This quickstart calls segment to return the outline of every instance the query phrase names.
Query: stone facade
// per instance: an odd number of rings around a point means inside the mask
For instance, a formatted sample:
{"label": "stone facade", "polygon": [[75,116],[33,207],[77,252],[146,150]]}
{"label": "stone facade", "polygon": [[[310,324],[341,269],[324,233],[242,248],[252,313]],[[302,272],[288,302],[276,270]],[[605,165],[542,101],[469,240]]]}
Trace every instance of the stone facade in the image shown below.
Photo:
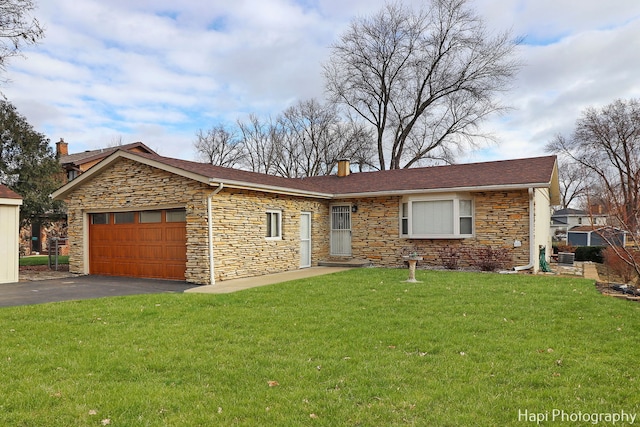
{"label": "stone facade", "polygon": [[[351,216],[352,242],[352,257],[371,261],[376,266],[394,267],[403,266],[402,255],[416,249],[429,265],[442,265],[440,249],[447,246],[455,247],[487,246],[505,248],[509,251],[511,267],[529,263],[529,199],[527,190],[480,192],[472,193],[474,201],[474,237],[464,239],[410,239],[400,236],[400,222],[401,196],[332,200],[224,187],[215,194],[217,188],[137,162],[122,158],[70,193],[67,202],[68,210],[70,253],[70,272],[88,273],[88,213],[184,207],[186,211],[186,242],[187,261],[185,278],[189,283],[210,284],[207,198],[211,197],[213,242],[214,279],[218,281],[292,270],[300,268],[300,225],[302,212],[312,213],[312,266],[330,257],[330,205],[342,203],[358,206]],[[281,239],[266,239],[266,213],[269,209],[280,212],[282,220]]]}
{"label": "stone facade", "polygon": [[[216,280],[224,280],[292,270],[300,268],[300,230],[301,212],[311,212],[312,232],[311,238],[312,246],[312,265],[316,265],[319,260],[326,259],[329,251],[328,237],[328,202],[313,199],[252,191],[231,189],[222,191],[212,198],[215,276]],[[282,239],[266,239],[266,210],[280,211],[282,215]]]}
{"label": "stone facade", "polygon": [[[474,237],[462,239],[410,239],[400,236],[400,220],[401,196],[355,199],[347,200],[358,207],[357,212],[352,214],[352,253],[354,258],[368,259],[375,265],[390,267],[403,266],[402,255],[414,250],[423,256],[426,264],[436,266],[442,266],[440,249],[444,247],[461,247],[488,246],[494,248],[506,248],[510,255],[510,266],[525,265],[529,262],[529,207],[527,190],[510,191],[478,192],[473,194],[475,214]],[[461,266],[468,266],[468,260],[461,259]],[[519,247],[514,247],[515,240],[520,242]]]}

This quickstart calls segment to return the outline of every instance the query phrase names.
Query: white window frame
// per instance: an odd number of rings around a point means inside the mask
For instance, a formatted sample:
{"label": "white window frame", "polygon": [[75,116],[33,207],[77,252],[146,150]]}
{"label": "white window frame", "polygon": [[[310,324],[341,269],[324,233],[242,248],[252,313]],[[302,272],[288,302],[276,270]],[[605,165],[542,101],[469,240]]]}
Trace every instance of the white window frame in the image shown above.
{"label": "white window frame", "polygon": [[266,221],[271,221],[271,229],[273,232],[273,221],[274,221],[273,217],[275,214],[276,218],[275,220],[277,227],[276,234],[267,234],[270,229],[270,224],[267,222],[265,222],[265,235],[267,240],[282,240],[282,211],[280,210],[270,209],[266,211]]}
{"label": "white window frame", "polygon": [[[406,196],[401,199],[399,207],[399,225],[400,237],[414,239],[456,239],[473,238],[475,231],[475,206],[473,197],[467,193],[457,193],[453,194],[425,195]],[[453,233],[429,234],[418,234],[413,232],[413,209],[412,204],[415,202],[436,202],[439,201],[451,201],[453,204],[452,208],[453,212]],[[471,202],[471,234],[461,234],[460,229],[460,218],[469,218],[469,215],[460,215],[460,201],[464,200]],[[403,225],[406,221],[407,234],[403,232]]]}

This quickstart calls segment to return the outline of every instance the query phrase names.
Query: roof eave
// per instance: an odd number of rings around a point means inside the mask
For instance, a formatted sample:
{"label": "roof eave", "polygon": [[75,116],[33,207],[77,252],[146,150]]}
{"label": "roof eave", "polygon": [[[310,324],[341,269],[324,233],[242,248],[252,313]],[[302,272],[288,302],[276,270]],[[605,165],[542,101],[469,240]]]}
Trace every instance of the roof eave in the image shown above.
{"label": "roof eave", "polygon": [[216,185],[223,184],[225,188],[230,188],[265,192],[304,197],[309,197],[325,199],[330,199],[334,197],[334,195],[329,193],[325,193],[294,189],[286,187],[263,185],[256,185],[240,181],[230,180],[225,179],[209,178],[209,184],[213,186]]}
{"label": "roof eave", "polygon": [[558,163],[556,157],[554,164],[551,175],[550,180],[548,184],[550,200],[551,205],[556,206],[561,204],[561,198],[559,180]]}
{"label": "roof eave", "polygon": [[20,198],[8,198],[0,197],[0,205],[6,205],[19,206],[23,204],[23,200]]}
{"label": "roof eave", "polygon": [[520,190],[532,188],[549,188],[549,183],[524,183],[522,184],[496,185],[480,186],[450,187],[446,188],[426,189],[395,190],[371,192],[347,193],[340,193],[332,195],[335,198],[354,198],[377,197],[405,195],[433,193],[432,194],[442,193],[463,192],[500,191],[501,190]]}

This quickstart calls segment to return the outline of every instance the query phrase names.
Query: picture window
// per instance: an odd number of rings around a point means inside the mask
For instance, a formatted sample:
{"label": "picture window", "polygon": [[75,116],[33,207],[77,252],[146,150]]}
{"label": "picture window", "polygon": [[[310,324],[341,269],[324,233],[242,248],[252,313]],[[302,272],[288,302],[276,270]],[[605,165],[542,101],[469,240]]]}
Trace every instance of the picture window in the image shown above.
{"label": "picture window", "polygon": [[473,201],[470,196],[458,195],[451,195],[444,197],[410,197],[403,200],[400,207],[400,236],[418,239],[457,238],[472,237],[474,220],[473,213]]}

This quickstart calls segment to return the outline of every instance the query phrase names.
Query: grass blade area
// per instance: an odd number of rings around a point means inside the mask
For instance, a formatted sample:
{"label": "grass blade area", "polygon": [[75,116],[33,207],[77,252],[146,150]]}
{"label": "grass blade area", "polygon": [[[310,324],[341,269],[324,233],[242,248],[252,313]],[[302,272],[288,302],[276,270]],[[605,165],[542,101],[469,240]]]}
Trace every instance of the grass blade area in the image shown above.
{"label": "grass blade area", "polygon": [[[19,260],[19,266],[32,266],[49,265],[49,255],[37,255],[35,256],[21,257]],[[69,264],[69,255],[63,256],[58,256],[58,264]],[[51,263],[55,265],[55,257],[51,257]]]}
{"label": "grass blade area", "polygon": [[640,304],[601,296],[589,280],[567,278],[423,271],[417,273],[420,283],[405,283],[407,270],[361,269],[223,295],[168,294],[121,297],[0,309],[0,425],[96,426],[108,424],[132,426],[258,425],[383,426],[406,425],[460,426],[467,425],[490,426],[532,425],[522,414],[549,413],[545,425],[592,425],[553,417],[552,410],[574,413],[640,413],[638,394],[637,345],[640,340]]}

